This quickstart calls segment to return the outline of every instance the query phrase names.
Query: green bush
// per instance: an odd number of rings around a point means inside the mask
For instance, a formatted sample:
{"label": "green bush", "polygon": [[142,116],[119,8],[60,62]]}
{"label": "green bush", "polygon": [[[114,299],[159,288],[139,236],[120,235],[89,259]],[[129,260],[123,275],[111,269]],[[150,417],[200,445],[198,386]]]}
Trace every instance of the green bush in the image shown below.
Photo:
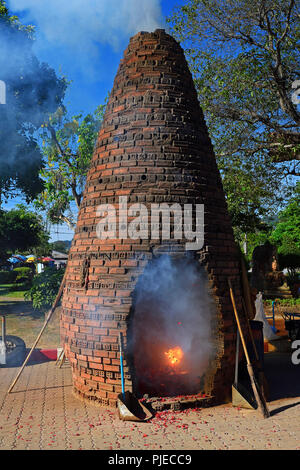
{"label": "green bush", "polygon": [[32,268],[28,267],[18,267],[13,270],[16,275],[15,281],[16,283],[20,283],[24,282],[30,284],[32,280],[33,276],[33,273]]}
{"label": "green bush", "polygon": [[25,293],[25,298],[32,300],[34,308],[39,310],[44,311],[48,310],[52,305],[55,299],[62,281],[64,273],[64,269],[57,269],[53,267],[46,267],[43,272],[34,276],[31,289]]}
{"label": "green bush", "polygon": [[[291,307],[300,305],[300,298],[291,298],[289,299],[276,299],[276,304],[284,307],[287,306],[291,306]],[[263,301],[268,305],[272,305],[272,301],[275,299],[267,299]]]}
{"label": "green bush", "polygon": [[300,267],[300,254],[295,253],[289,254],[283,254],[279,253],[278,257],[280,270],[281,269],[282,270],[286,268],[288,269],[296,272]]}
{"label": "green bush", "polygon": [[16,278],[16,273],[13,271],[0,271],[0,284],[11,284],[15,282]]}

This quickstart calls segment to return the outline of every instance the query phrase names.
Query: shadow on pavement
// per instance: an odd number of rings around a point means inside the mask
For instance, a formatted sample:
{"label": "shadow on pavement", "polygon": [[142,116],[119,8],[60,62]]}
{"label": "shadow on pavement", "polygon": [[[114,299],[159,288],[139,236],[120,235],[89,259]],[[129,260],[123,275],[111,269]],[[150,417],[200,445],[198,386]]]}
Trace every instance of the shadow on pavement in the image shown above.
{"label": "shadow on pavement", "polygon": [[[26,365],[26,367],[40,364],[48,362],[52,362],[56,359],[51,358],[46,355],[40,350],[39,349],[35,349],[32,353],[29,360]],[[8,367],[17,369],[21,367],[21,365],[11,365]],[[31,350],[27,348],[25,353],[24,360],[25,360],[30,351]],[[1,366],[4,367],[6,366]]]}
{"label": "shadow on pavement", "polygon": [[[270,353],[265,354],[264,358],[265,368],[265,374],[268,381],[270,394],[269,401],[273,401],[286,398],[293,398],[300,397],[300,365],[294,365],[291,360],[291,353],[270,352]],[[297,405],[287,405],[288,407]]]}
{"label": "shadow on pavement", "polygon": [[[32,353],[30,358],[27,364],[29,366],[43,363],[53,361],[53,359],[49,358],[38,349],[35,349]],[[26,352],[26,356],[25,356],[26,358],[30,350],[28,349]]]}
{"label": "shadow on pavement", "polygon": [[294,407],[299,405],[300,403],[300,401],[298,401],[296,402],[291,404],[285,405],[275,409],[270,412],[270,415],[273,416],[282,412],[286,410]]}
{"label": "shadow on pavement", "polygon": [[10,315],[14,315],[29,316],[33,318],[41,318],[44,314],[37,310],[33,309],[31,301],[26,301],[17,299],[3,298],[0,297],[0,314]]}

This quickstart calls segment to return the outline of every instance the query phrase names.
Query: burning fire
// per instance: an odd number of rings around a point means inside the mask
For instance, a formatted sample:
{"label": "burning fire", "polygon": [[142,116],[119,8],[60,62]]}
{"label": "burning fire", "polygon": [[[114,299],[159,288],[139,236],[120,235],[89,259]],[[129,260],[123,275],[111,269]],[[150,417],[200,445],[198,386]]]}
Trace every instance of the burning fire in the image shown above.
{"label": "burning fire", "polygon": [[179,364],[183,356],[183,352],[181,348],[177,346],[177,347],[170,349],[166,352],[165,353],[169,360],[172,365],[176,365]]}

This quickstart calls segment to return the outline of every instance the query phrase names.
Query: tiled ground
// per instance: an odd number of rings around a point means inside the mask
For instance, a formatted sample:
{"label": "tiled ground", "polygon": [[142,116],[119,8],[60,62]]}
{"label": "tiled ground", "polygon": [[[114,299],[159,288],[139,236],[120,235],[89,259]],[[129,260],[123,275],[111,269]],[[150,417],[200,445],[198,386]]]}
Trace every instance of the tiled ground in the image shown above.
{"label": "tiled ground", "polygon": [[[7,389],[17,373],[17,368],[0,368],[0,449],[123,449],[130,450],[139,449],[162,450],[223,449],[300,449],[300,410],[299,369],[283,366],[291,359],[286,355],[274,355],[272,361],[268,358],[271,382],[276,388],[273,394],[276,400],[269,403],[271,414],[270,419],[263,419],[257,411],[241,410],[226,405],[205,409],[193,409],[182,412],[159,412],[149,423],[133,423],[120,421],[116,412],[96,407],[78,399],[72,393],[71,372],[67,363],[60,370],[53,361],[27,366],[11,395],[6,395]],[[288,370],[290,379],[278,376],[278,364]],[[280,390],[281,384],[289,380],[287,388]]]}

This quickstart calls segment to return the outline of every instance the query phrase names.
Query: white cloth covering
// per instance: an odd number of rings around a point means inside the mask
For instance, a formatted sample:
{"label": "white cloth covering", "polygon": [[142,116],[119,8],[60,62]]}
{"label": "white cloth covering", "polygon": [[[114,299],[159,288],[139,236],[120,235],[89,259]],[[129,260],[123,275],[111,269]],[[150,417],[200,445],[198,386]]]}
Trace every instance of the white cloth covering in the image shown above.
{"label": "white cloth covering", "polygon": [[264,339],[271,341],[279,339],[279,336],[278,336],[274,333],[270,324],[269,324],[265,314],[264,309],[262,297],[262,293],[260,291],[257,295],[255,303],[256,313],[254,320],[263,322],[263,331]]}

